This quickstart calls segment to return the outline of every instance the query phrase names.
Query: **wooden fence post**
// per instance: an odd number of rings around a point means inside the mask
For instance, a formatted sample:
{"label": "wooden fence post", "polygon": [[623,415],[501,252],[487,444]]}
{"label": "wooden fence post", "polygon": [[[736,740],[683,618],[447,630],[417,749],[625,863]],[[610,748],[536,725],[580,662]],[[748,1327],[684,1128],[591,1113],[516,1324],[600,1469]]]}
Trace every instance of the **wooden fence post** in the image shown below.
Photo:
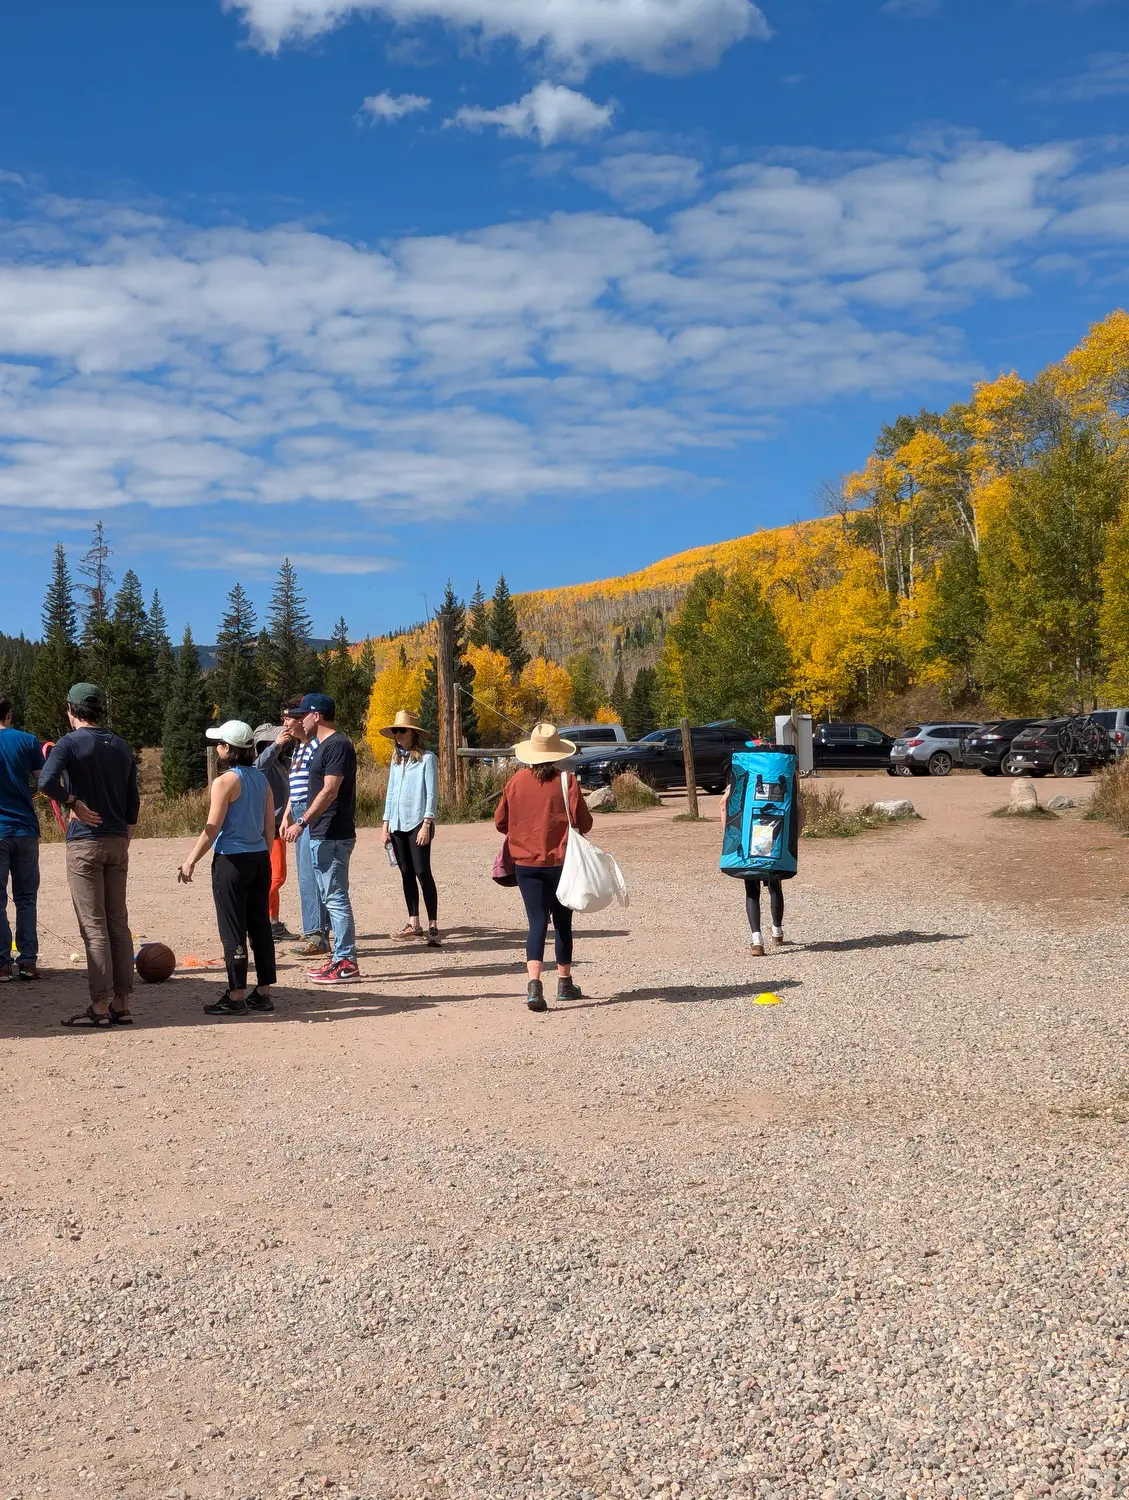
{"label": "wooden fence post", "polygon": [[210,789],[218,774],[218,758],[217,751],[214,745],[209,745],[206,749],[207,775],[207,782]]}
{"label": "wooden fence post", "polygon": [[680,723],[687,792],[687,809],[689,817],[696,819],[699,815],[694,754],[690,724],[688,718],[682,716]]}
{"label": "wooden fence post", "polygon": [[456,759],[456,747],[457,743],[455,701],[454,623],[450,614],[440,611],[437,617],[438,632],[437,665],[439,796],[449,804],[455,801],[457,784]]}

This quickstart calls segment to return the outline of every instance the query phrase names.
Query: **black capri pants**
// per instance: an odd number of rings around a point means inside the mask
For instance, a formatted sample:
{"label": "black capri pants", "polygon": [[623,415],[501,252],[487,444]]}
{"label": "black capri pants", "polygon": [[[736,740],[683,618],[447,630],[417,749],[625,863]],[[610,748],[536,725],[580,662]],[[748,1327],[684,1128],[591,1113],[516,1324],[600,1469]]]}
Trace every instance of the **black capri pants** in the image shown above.
{"label": "black capri pants", "polygon": [[248,972],[248,941],[254,957],[257,985],[264,986],[274,984],[277,978],[274,943],[269,913],[271,867],[269,853],[215,854],[212,861],[212,887],[220,937],[224,951],[229,989],[246,989]]}
{"label": "black capri pants", "polygon": [[[746,912],[751,930],[755,933],[762,931],[761,920],[761,879],[746,878],[744,883],[746,894]],[[778,928],[783,928],[784,906],[783,885],[781,879],[769,877],[763,882],[769,888],[771,918],[773,925]]]}
{"label": "black capri pants", "polygon": [[556,893],[564,866],[544,867],[514,865],[514,871],[527,914],[528,930],[526,949],[526,961],[543,961],[549,920],[552,919],[554,930],[555,958],[558,965],[571,965],[573,950],[572,910],[559,903]]}
{"label": "black capri pants", "polygon": [[409,916],[414,918],[419,916],[419,898],[422,893],[429,922],[435,924],[437,917],[437,890],[431,870],[431,851],[434,840],[434,828],[431,840],[422,847],[416,841],[421,824],[409,831],[390,831],[390,836],[401,875],[403,890]]}

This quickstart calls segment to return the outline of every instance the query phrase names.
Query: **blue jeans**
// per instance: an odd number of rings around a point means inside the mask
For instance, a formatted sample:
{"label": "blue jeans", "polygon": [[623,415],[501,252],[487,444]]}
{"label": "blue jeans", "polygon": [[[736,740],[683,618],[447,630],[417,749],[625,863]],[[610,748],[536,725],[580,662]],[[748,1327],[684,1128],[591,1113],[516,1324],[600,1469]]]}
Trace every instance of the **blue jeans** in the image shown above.
{"label": "blue jeans", "polygon": [[31,836],[0,837],[0,967],[12,962],[12,932],[7,915],[8,887],[10,874],[16,927],[16,942],[19,964],[35,965],[38,955],[37,920],[37,894],[39,886],[39,837]]}
{"label": "blue jeans", "polygon": [[310,848],[319,897],[328,913],[333,933],[333,962],[347,960],[356,963],[355,928],[349,893],[349,864],[356,840],[310,839]]}
{"label": "blue jeans", "polygon": [[[309,937],[319,934],[328,934],[330,930],[330,920],[320,894],[314,871],[310,834],[303,830],[295,845],[301,916],[301,929],[304,936]],[[292,816],[297,820],[305,811],[305,804],[295,804],[292,808]]]}

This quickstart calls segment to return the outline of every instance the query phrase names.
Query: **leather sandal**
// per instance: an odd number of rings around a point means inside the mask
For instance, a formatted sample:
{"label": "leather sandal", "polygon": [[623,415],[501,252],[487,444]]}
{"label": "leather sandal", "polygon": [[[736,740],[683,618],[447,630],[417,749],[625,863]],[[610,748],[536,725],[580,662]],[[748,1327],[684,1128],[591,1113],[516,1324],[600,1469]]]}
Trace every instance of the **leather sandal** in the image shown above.
{"label": "leather sandal", "polygon": [[69,1018],[63,1018],[59,1024],[72,1029],[87,1030],[110,1029],[113,1023],[110,1014],[97,1013],[90,1005],[86,1010]]}

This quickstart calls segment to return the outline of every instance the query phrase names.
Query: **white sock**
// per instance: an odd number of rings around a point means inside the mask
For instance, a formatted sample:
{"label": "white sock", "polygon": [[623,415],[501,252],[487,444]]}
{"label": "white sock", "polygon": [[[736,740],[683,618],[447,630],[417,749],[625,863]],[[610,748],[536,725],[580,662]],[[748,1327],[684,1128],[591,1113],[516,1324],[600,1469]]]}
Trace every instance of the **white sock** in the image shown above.
{"label": "white sock", "polygon": [[774,925],[772,927],[772,934],[774,938],[781,938],[783,935],[783,929]]}
{"label": "white sock", "polygon": [[752,936],[752,942],[754,946],[763,946],[763,941],[761,931],[755,931]]}

